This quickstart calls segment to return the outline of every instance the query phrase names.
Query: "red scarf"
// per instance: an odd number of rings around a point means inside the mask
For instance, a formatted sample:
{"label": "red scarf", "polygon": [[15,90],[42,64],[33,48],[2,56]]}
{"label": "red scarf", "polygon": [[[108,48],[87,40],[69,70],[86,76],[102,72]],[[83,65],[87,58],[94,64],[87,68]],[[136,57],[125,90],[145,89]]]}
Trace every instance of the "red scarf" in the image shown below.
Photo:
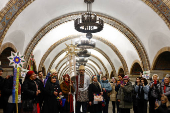
{"label": "red scarf", "polygon": [[166,91],[166,86],[164,84],[164,93],[166,93],[166,92],[165,89]]}
{"label": "red scarf", "polygon": [[65,81],[66,85],[69,86],[69,81]]}

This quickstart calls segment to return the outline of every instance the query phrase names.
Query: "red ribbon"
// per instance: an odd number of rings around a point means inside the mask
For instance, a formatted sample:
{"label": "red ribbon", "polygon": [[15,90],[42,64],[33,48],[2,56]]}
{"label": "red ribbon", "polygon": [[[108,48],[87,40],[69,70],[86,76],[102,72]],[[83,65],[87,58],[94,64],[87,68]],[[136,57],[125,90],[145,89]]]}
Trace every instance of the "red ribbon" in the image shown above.
{"label": "red ribbon", "polygon": [[73,98],[72,94],[69,95],[70,99],[70,113],[74,112],[73,105]]}
{"label": "red ribbon", "polygon": [[37,105],[37,113],[40,113],[40,107],[38,102]]}

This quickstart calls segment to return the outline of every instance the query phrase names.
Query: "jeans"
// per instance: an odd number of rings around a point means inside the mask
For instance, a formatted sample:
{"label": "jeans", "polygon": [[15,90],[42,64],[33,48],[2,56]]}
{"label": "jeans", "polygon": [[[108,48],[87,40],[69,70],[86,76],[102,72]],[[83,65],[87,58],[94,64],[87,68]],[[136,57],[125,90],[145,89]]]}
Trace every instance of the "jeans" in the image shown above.
{"label": "jeans", "polygon": [[77,100],[76,105],[76,113],[81,113],[80,110],[81,104],[82,106],[83,113],[86,113],[87,111],[87,102],[78,102]]}

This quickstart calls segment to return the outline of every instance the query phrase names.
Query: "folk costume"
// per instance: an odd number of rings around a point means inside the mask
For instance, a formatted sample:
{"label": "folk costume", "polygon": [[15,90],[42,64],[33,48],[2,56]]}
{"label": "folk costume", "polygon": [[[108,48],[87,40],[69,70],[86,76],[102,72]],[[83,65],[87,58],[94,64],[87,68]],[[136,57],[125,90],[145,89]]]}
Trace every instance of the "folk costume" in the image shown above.
{"label": "folk costume", "polygon": [[[83,112],[84,113],[88,112],[87,111],[87,102],[89,101],[88,96],[88,88],[90,84],[90,77],[88,75],[84,74],[82,75],[78,75],[77,74],[75,83],[76,95],[76,113],[80,113],[80,108],[82,104]],[[82,64],[79,68],[79,70],[85,70],[85,68]]]}
{"label": "folk costume", "polygon": [[[69,95],[70,90],[70,86],[71,88],[71,93],[74,93],[74,91],[75,91],[73,86],[71,86],[70,85],[70,76],[67,74],[63,76],[64,81],[60,84],[60,87],[62,91],[62,94],[65,96],[63,97],[67,99],[66,100],[65,104],[62,108],[62,113],[67,113],[74,112],[73,109],[73,98],[72,94]],[[68,77],[69,80],[67,81],[65,81],[65,77]]]}

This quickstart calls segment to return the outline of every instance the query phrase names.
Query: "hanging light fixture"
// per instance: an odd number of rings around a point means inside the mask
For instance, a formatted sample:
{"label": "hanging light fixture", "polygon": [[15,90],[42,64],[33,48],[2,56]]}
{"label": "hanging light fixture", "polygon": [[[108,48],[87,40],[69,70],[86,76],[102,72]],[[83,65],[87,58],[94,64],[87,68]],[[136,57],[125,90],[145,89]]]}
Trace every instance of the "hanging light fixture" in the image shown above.
{"label": "hanging light fixture", "polygon": [[95,46],[95,41],[91,39],[92,40],[85,39],[87,38],[83,38],[75,42],[75,45],[77,45],[77,47],[83,49],[83,50],[86,49],[93,49]]}
{"label": "hanging light fixture", "polygon": [[89,52],[87,52],[89,51],[85,49],[85,50],[80,51],[76,54],[80,57],[90,57],[91,53]]}
{"label": "hanging light fixture", "polygon": [[83,63],[87,63],[88,59],[86,58],[82,58],[78,57],[80,58],[76,59],[76,62],[80,63],[78,64]]}
{"label": "hanging light fixture", "polygon": [[85,33],[87,33],[86,36],[89,40],[90,39],[92,38],[92,34],[90,33],[94,33],[99,32],[103,29],[104,24],[103,20],[98,17],[97,16],[96,14],[91,11],[91,7],[93,6],[91,6],[94,1],[95,0],[84,0],[85,3],[87,3],[87,12],[81,15],[81,18],[77,18],[74,22],[75,29],[80,32]]}

